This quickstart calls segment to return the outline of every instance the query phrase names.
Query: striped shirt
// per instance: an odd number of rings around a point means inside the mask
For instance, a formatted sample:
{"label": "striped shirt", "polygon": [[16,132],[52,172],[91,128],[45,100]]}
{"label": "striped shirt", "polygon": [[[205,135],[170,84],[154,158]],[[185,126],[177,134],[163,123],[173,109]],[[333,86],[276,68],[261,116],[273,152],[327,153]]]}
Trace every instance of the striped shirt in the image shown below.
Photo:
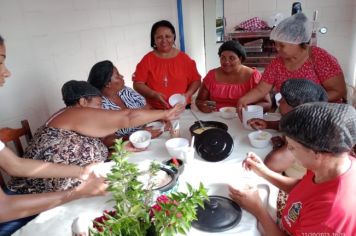
{"label": "striped shirt", "polygon": [[[119,91],[117,95],[119,96],[125,105],[128,109],[138,109],[142,108],[146,105],[146,101],[145,98],[131,88],[125,86],[122,90]],[[121,110],[121,107],[120,107],[116,104],[106,97],[103,96],[102,106],[104,109],[111,110]],[[116,133],[117,136],[120,137],[128,135],[142,128],[143,127],[135,127],[133,128],[125,128],[119,129]]]}

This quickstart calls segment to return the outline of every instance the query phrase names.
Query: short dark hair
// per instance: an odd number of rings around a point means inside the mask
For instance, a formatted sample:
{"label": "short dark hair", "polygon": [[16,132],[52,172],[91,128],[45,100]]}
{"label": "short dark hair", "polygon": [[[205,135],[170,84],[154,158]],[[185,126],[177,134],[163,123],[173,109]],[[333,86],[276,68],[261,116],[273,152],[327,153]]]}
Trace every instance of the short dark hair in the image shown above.
{"label": "short dark hair", "polygon": [[232,40],[231,40],[223,43],[219,48],[218,54],[219,56],[220,57],[223,51],[231,51],[233,52],[240,58],[241,62],[245,61],[246,57],[246,52],[244,48],[239,42]]}
{"label": "short dark hair", "polygon": [[84,81],[80,81],[70,80],[63,85],[61,91],[63,100],[66,106],[71,106],[76,104],[79,102],[80,98],[84,98],[88,100],[92,99],[94,97],[101,97],[101,94],[99,90],[88,83],[88,82]]}
{"label": "short dark hair", "polygon": [[0,45],[3,45],[4,43],[4,39],[0,34]]}
{"label": "short dark hair", "polygon": [[154,48],[155,48],[154,36],[156,32],[159,27],[166,27],[170,29],[174,35],[174,40],[176,39],[176,35],[174,26],[168,21],[166,20],[162,20],[153,24],[153,25],[151,29],[151,47]]}
{"label": "short dark hair", "polygon": [[108,60],[107,60],[96,63],[91,69],[87,81],[93,86],[99,90],[101,91],[111,80],[111,79],[113,72],[114,66],[112,62]]}

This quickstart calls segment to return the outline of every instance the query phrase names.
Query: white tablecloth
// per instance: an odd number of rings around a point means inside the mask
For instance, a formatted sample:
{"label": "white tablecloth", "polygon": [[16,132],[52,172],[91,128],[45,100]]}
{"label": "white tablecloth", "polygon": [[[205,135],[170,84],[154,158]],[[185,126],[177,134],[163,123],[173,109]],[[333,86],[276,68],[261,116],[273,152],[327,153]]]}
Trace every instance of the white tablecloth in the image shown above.
{"label": "white tablecloth", "polygon": [[[261,197],[273,216],[274,212],[277,189],[253,173],[244,171],[241,164],[245,157],[247,152],[252,151],[263,157],[271,150],[271,145],[262,149],[253,148],[249,143],[247,135],[251,131],[243,128],[241,123],[238,118],[227,120],[220,117],[218,113],[206,114],[196,111],[195,112],[201,120],[208,121],[212,120],[224,122],[229,127],[228,131],[234,140],[234,148],[232,154],[226,159],[220,162],[211,163],[205,161],[195,154],[195,159],[186,166],[179,180],[179,187],[184,187],[186,181],[196,187],[201,181],[208,188],[214,184],[222,184],[223,188],[223,195],[226,194],[226,184],[230,184],[237,187],[246,184],[258,185]],[[103,210],[109,209],[113,206],[113,202],[108,202],[110,195],[103,197],[95,197],[73,201],[44,212],[14,234],[17,236],[27,236],[31,235],[42,236],[48,235],[55,236],[64,236],[71,235],[71,225],[74,219],[80,216],[84,216],[90,220],[101,215]],[[170,138],[168,132],[166,132],[158,138],[153,140],[147,150],[143,152],[135,153],[128,157],[130,161],[141,164],[153,160],[163,161],[170,157],[165,147],[165,141]],[[255,217],[244,210],[241,221],[235,228],[224,232],[215,233],[206,233],[192,228],[188,235],[260,235]],[[189,111],[185,111],[180,120],[180,126],[181,136],[190,139],[189,127],[195,122],[194,118]],[[276,134],[276,132],[272,130],[272,134]]]}

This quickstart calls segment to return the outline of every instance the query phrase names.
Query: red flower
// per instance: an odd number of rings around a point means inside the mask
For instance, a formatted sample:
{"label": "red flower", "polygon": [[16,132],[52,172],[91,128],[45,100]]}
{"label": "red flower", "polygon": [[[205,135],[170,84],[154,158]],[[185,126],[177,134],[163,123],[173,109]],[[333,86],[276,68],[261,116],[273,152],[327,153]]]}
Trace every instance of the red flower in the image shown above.
{"label": "red flower", "polygon": [[103,232],[103,227],[99,225],[106,223],[104,222],[110,219],[106,216],[109,215],[112,217],[114,217],[116,215],[116,211],[110,211],[104,210],[104,214],[101,216],[94,219],[93,223],[93,227],[97,229],[99,232]]}

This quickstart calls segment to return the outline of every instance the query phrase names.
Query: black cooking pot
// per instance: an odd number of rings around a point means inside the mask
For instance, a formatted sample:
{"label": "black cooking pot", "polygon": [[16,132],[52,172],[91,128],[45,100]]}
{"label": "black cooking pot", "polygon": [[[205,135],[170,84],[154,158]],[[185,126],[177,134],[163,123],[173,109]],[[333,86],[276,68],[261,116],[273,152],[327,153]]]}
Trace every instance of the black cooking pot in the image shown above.
{"label": "black cooking pot", "polygon": [[[198,155],[204,159],[211,162],[217,162],[226,159],[231,153],[233,149],[233,140],[231,136],[227,131],[229,126],[221,122],[213,121],[201,121],[205,127],[212,127],[200,133],[202,127],[199,122],[195,122],[190,128],[191,135],[195,136],[195,141],[194,145]],[[199,132],[196,131],[199,130]]]}
{"label": "black cooking pot", "polygon": [[[215,121],[199,121],[205,126],[203,127],[208,127],[219,128],[226,131],[228,130],[228,126],[225,124],[221,122]],[[198,129],[202,128],[199,122],[197,120],[189,129],[192,136],[196,136],[202,134],[203,132],[202,133],[198,133],[197,130],[200,130]],[[207,131],[206,129],[204,132]]]}
{"label": "black cooking pot", "polygon": [[209,201],[204,201],[204,208],[199,206],[197,210],[197,220],[193,221],[192,224],[193,227],[203,231],[210,232],[220,232],[228,230],[236,226],[241,220],[242,215],[242,211],[239,205],[230,199],[222,196],[217,196],[213,195],[209,197]]}

